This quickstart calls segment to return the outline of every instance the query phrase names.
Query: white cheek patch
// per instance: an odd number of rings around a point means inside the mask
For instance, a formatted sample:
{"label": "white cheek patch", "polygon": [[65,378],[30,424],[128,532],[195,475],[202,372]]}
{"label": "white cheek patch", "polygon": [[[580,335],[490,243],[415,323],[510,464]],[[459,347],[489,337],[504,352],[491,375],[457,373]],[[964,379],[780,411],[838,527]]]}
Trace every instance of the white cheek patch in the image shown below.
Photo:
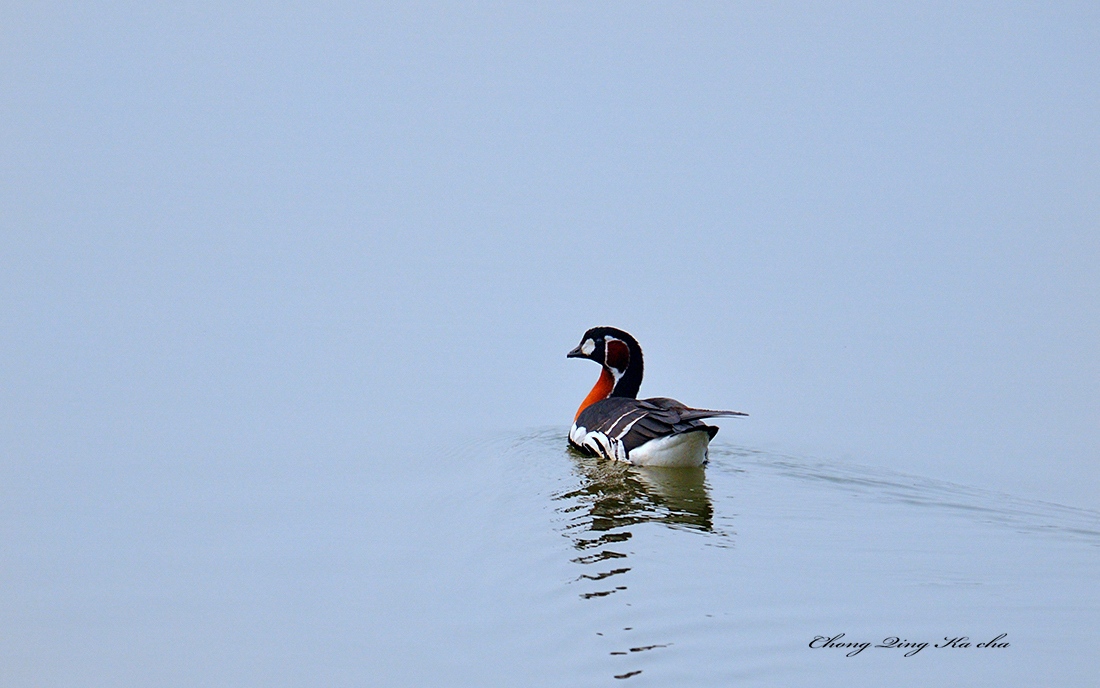
{"label": "white cheek patch", "polygon": [[581,351],[585,356],[591,355],[595,348],[595,344],[592,339],[588,339],[581,345]]}

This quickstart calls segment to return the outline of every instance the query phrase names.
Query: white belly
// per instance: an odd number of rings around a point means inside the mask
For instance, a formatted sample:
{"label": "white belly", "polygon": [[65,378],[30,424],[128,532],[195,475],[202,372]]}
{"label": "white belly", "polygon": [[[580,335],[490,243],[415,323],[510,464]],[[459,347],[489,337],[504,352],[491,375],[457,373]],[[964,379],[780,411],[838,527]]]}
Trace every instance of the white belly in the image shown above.
{"label": "white belly", "polygon": [[704,429],[680,434],[657,438],[637,447],[629,452],[629,462],[635,465],[662,467],[701,467],[706,461],[710,436]]}

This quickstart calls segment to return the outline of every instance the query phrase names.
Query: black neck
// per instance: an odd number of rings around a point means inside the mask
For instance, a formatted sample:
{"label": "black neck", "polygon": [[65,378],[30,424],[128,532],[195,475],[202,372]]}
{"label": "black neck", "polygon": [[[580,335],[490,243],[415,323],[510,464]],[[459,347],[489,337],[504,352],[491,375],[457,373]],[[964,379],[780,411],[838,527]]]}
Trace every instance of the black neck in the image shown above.
{"label": "black neck", "polygon": [[629,350],[630,357],[627,368],[615,385],[610,396],[615,397],[637,398],[643,378],[643,360],[641,348],[632,338],[624,338]]}

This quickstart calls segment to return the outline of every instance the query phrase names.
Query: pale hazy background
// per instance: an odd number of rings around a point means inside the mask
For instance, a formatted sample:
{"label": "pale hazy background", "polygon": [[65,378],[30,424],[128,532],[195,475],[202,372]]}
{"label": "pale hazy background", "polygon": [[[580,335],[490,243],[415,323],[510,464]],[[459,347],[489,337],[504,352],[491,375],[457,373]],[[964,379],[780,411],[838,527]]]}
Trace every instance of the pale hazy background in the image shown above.
{"label": "pale hazy background", "polygon": [[[1100,8],[1095,3],[773,4],[765,8],[651,3],[481,4],[336,3],[8,4],[0,11],[0,356],[5,484],[12,490],[41,472],[94,479],[112,462],[152,463],[220,452],[229,464],[244,446],[273,458],[346,452],[349,460],[385,472],[469,433],[567,422],[596,371],[563,357],[587,327],[607,323],[634,331],[648,352],[645,393],[751,412],[722,436],[742,443],[874,465],[1080,506],[1100,507],[1100,50]],[[404,455],[378,456],[371,446],[401,446]]]}

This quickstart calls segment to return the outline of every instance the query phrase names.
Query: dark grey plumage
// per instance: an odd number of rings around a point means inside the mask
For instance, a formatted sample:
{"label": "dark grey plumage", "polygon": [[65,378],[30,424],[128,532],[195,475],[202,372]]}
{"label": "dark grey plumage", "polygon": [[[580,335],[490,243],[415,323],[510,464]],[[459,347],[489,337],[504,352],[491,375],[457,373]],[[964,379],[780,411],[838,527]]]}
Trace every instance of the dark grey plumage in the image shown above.
{"label": "dark grey plumage", "polygon": [[[622,397],[610,397],[585,408],[575,421],[575,425],[606,435],[609,439],[620,442],[627,453],[653,439],[666,436],[704,430],[713,438],[718,431],[717,427],[704,423],[703,419],[714,417],[748,415],[741,412],[690,408],[678,401],[668,398],[633,399]],[[591,449],[570,441],[579,450],[593,453]]]}

